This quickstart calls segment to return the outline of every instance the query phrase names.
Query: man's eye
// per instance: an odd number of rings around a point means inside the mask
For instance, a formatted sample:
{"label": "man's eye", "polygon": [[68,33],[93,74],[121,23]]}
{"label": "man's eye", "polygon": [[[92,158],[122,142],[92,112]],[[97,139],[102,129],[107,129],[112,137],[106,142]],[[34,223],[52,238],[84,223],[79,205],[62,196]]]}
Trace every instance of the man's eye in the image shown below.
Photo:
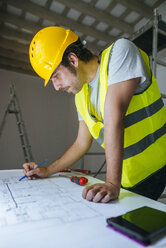
{"label": "man's eye", "polygon": [[51,77],[50,79],[56,78],[58,73],[56,72],[54,72]]}
{"label": "man's eye", "polygon": [[52,75],[51,79],[55,79],[57,76],[57,74],[53,74],[55,75]]}

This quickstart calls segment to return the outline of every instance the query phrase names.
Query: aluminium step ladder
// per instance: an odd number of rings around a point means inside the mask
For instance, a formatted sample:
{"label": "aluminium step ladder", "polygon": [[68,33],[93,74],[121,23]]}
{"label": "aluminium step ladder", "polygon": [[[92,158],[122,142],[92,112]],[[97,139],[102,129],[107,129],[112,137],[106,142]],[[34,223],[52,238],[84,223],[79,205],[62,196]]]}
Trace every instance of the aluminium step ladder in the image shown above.
{"label": "aluminium step ladder", "polygon": [[18,98],[16,94],[15,88],[13,84],[11,84],[10,87],[10,98],[8,103],[7,108],[2,119],[2,121],[0,125],[0,137],[1,137],[6,121],[8,114],[14,114],[16,118],[16,121],[17,125],[22,148],[25,162],[34,161],[34,159],[32,153],[31,148],[26,130],[22,115],[21,109],[19,103]]}

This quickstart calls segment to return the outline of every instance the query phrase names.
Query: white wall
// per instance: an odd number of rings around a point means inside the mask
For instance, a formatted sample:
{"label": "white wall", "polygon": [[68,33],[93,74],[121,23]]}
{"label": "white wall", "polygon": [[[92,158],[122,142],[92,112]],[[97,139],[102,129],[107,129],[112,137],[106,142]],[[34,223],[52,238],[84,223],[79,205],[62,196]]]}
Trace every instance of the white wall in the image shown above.
{"label": "white wall", "polygon": [[[35,161],[39,162],[46,158],[47,158],[51,161],[60,156],[74,140],[76,136],[78,126],[76,112],[74,106],[73,97],[63,92],[56,92],[50,83],[45,89],[43,86],[43,80],[37,77],[28,76],[26,75],[3,70],[0,70],[0,120],[1,120],[8,103],[9,97],[9,85],[11,82],[15,84],[17,96],[18,96],[29,139],[32,149]],[[16,168],[21,168],[21,165],[24,160],[17,128],[15,117],[15,115],[9,114],[7,119],[6,124],[1,137],[0,138],[0,154],[1,162],[0,167],[1,169]]]}
{"label": "white wall", "polygon": [[[45,88],[43,85],[43,80],[37,77],[28,76],[24,74],[17,73],[4,70],[0,70],[0,124],[1,122],[9,100],[9,87],[10,83],[14,83],[21,108],[23,117],[28,135],[29,140],[35,161],[39,163],[41,161],[48,158],[48,164],[60,157],[73,142],[77,136],[78,124],[77,115],[74,102],[74,96],[63,92],[56,92],[51,83]],[[22,168],[22,163],[24,162],[24,158],[15,118],[14,114],[8,114],[5,126],[1,137],[0,138],[0,169],[9,169]],[[99,156],[85,156],[85,168],[96,172],[104,160],[104,155]],[[94,152],[103,152],[103,149],[95,142],[94,142],[90,151]],[[81,168],[81,160],[72,167]],[[105,179],[102,175],[100,178]]]}

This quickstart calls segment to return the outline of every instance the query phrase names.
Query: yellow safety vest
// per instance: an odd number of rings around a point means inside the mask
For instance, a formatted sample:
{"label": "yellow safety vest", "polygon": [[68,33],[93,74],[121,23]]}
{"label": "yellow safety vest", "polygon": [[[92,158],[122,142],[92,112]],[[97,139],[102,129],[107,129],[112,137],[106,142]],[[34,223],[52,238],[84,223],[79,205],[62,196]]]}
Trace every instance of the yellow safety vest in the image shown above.
{"label": "yellow safety vest", "polygon": [[[149,61],[148,55],[140,49],[139,49],[143,59],[149,78],[151,78],[151,83],[143,92],[134,94],[131,100],[126,113],[124,121],[125,126],[124,135],[124,149],[122,173],[122,179],[121,183],[123,187],[131,187],[135,185],[146,178],[150,175],[166,165],[166,110],[160,94],[156,79],[152,76]],[[85,83],[81,91],[76,94],[75,98],[75,102],[77,109],[83,118],[87,125],[91,134],[104,149],[104,126],[103,121],[98,121],[96,118],[92,117],[89,110],[90,106],[90,93],[88,84]],[[99,77],[100,83],[99,89],[101,114],[104,121],[104,119],[104,105],[108,84],[108,67],[111,56],[112,48],[113,44],[102,52]]]}

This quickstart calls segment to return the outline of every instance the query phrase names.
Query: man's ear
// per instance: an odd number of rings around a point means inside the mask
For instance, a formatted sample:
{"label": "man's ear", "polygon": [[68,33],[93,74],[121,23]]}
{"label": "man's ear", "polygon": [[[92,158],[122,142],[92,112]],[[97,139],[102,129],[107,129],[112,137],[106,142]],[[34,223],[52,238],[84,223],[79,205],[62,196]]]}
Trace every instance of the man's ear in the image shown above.
{"label": "man's ear", "polygon": [[75,68],[78,67],[78,58],[75,53],[71,52],[68,54],[68,60],[71,66],[74,66]]}

